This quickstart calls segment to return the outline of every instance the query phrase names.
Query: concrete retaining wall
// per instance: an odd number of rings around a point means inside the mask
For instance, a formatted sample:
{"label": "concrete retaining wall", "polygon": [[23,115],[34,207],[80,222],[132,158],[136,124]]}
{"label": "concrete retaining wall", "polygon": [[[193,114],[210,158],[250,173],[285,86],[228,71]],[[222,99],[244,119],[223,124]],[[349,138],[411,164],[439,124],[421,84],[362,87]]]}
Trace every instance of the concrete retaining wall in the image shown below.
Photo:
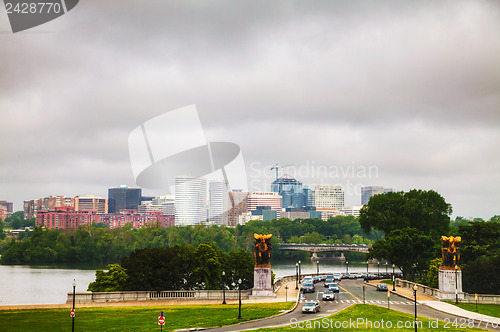
{"label": "concrete retaining wall", "polygon": [[[175,300],[179,299],[184,300],[223,300],[223,290],[212,290],[208,291],[200,290],[196,291],[163,291],[159,292],[153,291],[137,291],[115,292],[79,292],[75,293],[75,303],[97,303],[118,302],[141,301],[154,301]],[[234,290],[227,290],[225,293],[226,300],[238,300],[238,291]],[[242,299],[248,299],[251,292],[250,290],[242,290],[241,295]],[[71,292],[67,294],[67,299],[66,303],[72,303],[73,299],[73,293]]]}

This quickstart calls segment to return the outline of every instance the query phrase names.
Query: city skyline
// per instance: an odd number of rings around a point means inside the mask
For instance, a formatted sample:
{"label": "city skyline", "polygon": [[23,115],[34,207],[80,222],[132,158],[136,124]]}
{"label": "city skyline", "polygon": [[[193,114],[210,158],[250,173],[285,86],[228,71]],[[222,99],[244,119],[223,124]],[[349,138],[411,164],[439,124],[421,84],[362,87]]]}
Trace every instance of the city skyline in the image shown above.
{"label": "city skyline", "polygon": [[[306,185],[340,185],[345,189],[345,206],[359,205],[359,186],[382,186],[401,191],[417,189],[438,191],[453,208],[453,216],[489,218],[498,213],[500,170],[500,108],[500,37],[500,3],[488,1],[428,1],[411,2],[389,1],[384,3],[319,1],[314,3],[274,2],[220,2],[207,4],[173,1],[142,5],[111,0],[106,3],[83,1],[68,14],[33,29],[13,34],[4,11],[0,19],[2,48],[0,86],[0,152],[0,200],[14,201],[14,211],[22,210],[22,201],[53,194],[73,196],[90,194],[105,198],[107,189],[121,184],[136,187],[127,144],[129,134],[147,121],[168,111],[196,104],[206,142],[230,142],[238,145],[244,158],[250,191],[267,190],[275,177],[273,165],[294,163],[287,169],[280,169],[280,175],[289,174]],[[158,196],[169,191],[144,189],[143,195]]]}

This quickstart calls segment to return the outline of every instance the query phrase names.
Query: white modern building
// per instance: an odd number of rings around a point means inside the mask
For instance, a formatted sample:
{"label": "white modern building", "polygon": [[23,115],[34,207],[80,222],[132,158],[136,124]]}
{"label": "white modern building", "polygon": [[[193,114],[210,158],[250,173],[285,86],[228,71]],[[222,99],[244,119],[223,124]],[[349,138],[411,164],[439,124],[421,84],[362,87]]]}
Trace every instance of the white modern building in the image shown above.
{"label": "white modern building", "polygon": [[228,187],[224,180],[213,180],[209,182],[209,222],[213,224],[220,225],[228,225],[228,202],[229,196],[228,191]]}
{"label": "white modern building", "polygon": [[354,205],[356,206],[344,207],[343,211],[345,215],[351,215],[357,217],[360,215],[360,211],[363,206],[364,205]]}
{"label": "white modern building", "polygon": [[186,175],[184,176],[177,176],[175,179],[175,224],[180,226],[202,224],[206,223],[206,180],[203,178],[199,178]]}
{"label": "white modern building", "polygon": [[317,185],[314,189],[314,206],[317,208],[321,208],[334,209],[340,211],[344,208],[344,192],[342,186],[337,186]]}
{"label": "white modern building", "polygon": [[164,195],[156,197],[152,200],[153,204],[161,205],[162,207],[162,211],[164,215],[175,215],[175,196],[171,195]]}

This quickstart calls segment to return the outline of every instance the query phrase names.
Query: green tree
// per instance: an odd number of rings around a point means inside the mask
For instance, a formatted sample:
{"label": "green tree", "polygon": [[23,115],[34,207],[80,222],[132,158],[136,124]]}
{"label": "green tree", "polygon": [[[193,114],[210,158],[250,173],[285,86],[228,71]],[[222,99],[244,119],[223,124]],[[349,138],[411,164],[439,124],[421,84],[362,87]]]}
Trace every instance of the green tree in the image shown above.
{"label": "green tree", "polygon": [[434,191],[412,190],[408,192],[393,192],[372,196],[367,204],[362,208],[360,212],[359,222],[364,232],[368,234],[374,229],[380,230],[387,234],[391,233],[392,231],[409,227],[417,229],[437,240],[443,235],[448,234],[450,221],[449,216],[452,211],[451,205],[445,202],[444,198]]}
{"label": "green tree", "polygon": [[394,264],[403,272],[405,278],[414,280],[416,272],[427,269],[429,262],[435,255],[436,250],[435,243],[432,238],[416,228],[407,228],[395,230],[385,236],[385,238],[374,243],[368,255],[369,258],[386,259],[389,263]]}
{"label": "green tree", "polygon": [[461,258],[459,263],[462,269],[463,283],[463,289],[470,293],[500,294],[500,288],[497,286],[500,285],[500,222],[489,221],[487,222],[473,222],[459,227],[459,234],[462,239],[460,246]]}
{"label": "green tree", "polygon": [[231,288],[236,288],[237,283],[240,278],[242,281],[241,289],[249,289],[253,287],[254,283],[253,276],[254,278],[254,263],[255,263],[253,255],[243,249],[236,251],[231,251],[228,256],[228,264],[229,272],[230,273],[226,272],[226,284]]}
{"label": "green tree", "polygon": [[442,263],[442,258],[436,258],[432,260],[431,260],[429,264],[428,270],[423,280],[423,283],[430,287],[434,288],[438,288],[439,286],[439,269]]}
{"label": "green tree", "polygon": [[123,290],[128,277],[125,269],[118,264],[110,264],[106,267],[109,271],[97,270],[96,273],[96,277],[95,281],[90,283],[87,290],[94,292],[108,292],[121,291]]}
{"label": "green tree", "polygon": [[196,266],[194,272],[199,287],[208,290],[219,289],[221,282],[221,276],[223,263],[226,259],[223,258],[223,253],[218,250],[217,246],[212,243],[205,243],[198,246],[195,251],[195,258]]}

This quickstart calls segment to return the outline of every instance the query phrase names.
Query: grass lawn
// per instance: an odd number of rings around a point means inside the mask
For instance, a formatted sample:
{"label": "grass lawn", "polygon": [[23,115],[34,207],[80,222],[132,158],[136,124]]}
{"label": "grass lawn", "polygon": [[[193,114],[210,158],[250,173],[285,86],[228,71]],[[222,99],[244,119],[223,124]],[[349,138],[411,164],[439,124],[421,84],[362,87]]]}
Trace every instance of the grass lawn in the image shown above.
{"label": "grass lawn", "polygon": [[[75,331],[159,331],[161,327],[157,324],[160,311],[164,311],[165,321],[162,331],[170,331],[183,328],[223,326],[274,315],[284,310],[292,309],[294,302],[282,303],[246,304],[242,305],[242,319],[238,321],[238,305],[207,305],[185,306],[187,305],[158,307],[143,306],[139,307],[116,307],[76,308],[75,325]],[[36,310],[8,310],[0,311],[0,331],[67,331],[71,329],[72,321],[70,315],[70,309],[38,309]]]}
{"label": "grass lawn", "polygon": [[[311,331],[326,331],[330,330],[353,331],[385,331],[389,332],[396,331],[414,331],[414,327],[413,323],[414,319],[413,315],[404,313],[373,305],[356,304],[336,314],[313,321],[304,322],[300,325],[294,324],[281,328],[260,329],[259,331],[279,332],[304,330]],[[422,325],[418,325],[418,331],[434,331],[484,331],[486,330],[469,327],[466,325],[459,327],[453,326],[453,322],[446,325],[441,321],[437,324],[436,320],[432,320],[422,317],[418,317]],[[403,328],[397,328],[399,322],[401,322]],[[365,320],[371,322],[371,325],[365,324]],[[363,321],[358,325],[357,320]]]}
{"label": "grass lawn", "polygon": [[[477,305],[478,311],[478,313],[486,315],[500,318],[500,305],[490,304],[479,304]],[[476,304],[474,303],[459,303],[458,305],[453,302],[447,302],[466,310],[476,312]]]}

